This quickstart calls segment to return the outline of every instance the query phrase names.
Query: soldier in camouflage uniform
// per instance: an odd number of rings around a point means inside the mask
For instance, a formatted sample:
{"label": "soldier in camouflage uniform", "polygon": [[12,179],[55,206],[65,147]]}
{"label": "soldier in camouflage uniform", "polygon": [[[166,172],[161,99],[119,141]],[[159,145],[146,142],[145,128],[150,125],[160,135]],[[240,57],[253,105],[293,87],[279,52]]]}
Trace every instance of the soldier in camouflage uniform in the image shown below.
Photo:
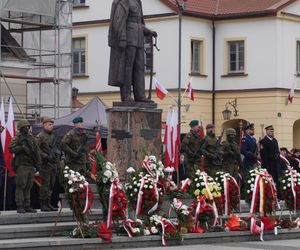
{"label": "soldier in camouflage uniform", "polygon": [[201,156],[200,152],[201,142],[202,141],[200,136],[199,133],[200,128],[199,127],[199,121],[197,120],[192,120],[189,124],[191,128],[190,132],[186,134],[182,142],[181,147],[182,152],[184,155],[185,173],[186,177],[191,178],[194,172],[194,166],[196,165],[200,167],[201,161]]}
{"label": "soldier in camouflage uniform", "polygon": [[36,210],[32,209],[30,205],[30,195],[31,189],[33,185],[35,172],[39,170],[40,163],[41,163],[39,151],[38,146],[34,138],[30,132],[30,123],[26,120],[22,120],[18,123],[17,127],[19,131],[10,143],[9,148],[10,152],[15,154],[13,161],[13,166],[15,173],[15,178],[16,186],[15,197],[17,208],[18,213],[32,212],[36,212]]}
{"label": "soldier in camouflage uniform", "polygon": [[237,143],[235,142],[236,132],[233,128],[228,128],[226,131],[226,141],[222,142],[222,147],[221,147],[223,154],[223,171],[228,173],[232,176],[238,181],[239,167],[241,164],[241,158]]}
{"label": "soldier in camouflage uniform", "polygon": [[62,150],[64,151],[65,155],[65,164],[71,168],[72,170],[77,171],[84,175],[86,175],[88,160],[88,153],[89,151],[87,143],[88,135],[84,132],[83,127],[83,118],[81,117],[77,117],[73,119],[74,127],[74,128],[67,133],[64,137],[62,141]]}
{"label": "soldier in camouflage uniform", "polygon": [[201,148],[201,152],[204,156],[204,165],[205,171],[208,175],[214,177],[215,173],[222,170],[221,166],[222,164],[222,152],[220,148],[220,143],[215,134],[215,125],[209,123],[206,127],[206,135],[203,140],[203,142]]}
{"label": "soldier in camouflage uniform", "polygon": [[41,168],[39,172],[41,179],[40,195],[41,205],[41,211],[57,211],[58,209],[52,206],[50,203],[53,188],[55,183],[57,172],[59,170],[60,160],[60,153],[58,147],[58,138],[54,135],[53,130],[53,125],[54,121],[48,117],[43,118],[43,130],[36,136],[37,143],[40,149],[42,163]]}

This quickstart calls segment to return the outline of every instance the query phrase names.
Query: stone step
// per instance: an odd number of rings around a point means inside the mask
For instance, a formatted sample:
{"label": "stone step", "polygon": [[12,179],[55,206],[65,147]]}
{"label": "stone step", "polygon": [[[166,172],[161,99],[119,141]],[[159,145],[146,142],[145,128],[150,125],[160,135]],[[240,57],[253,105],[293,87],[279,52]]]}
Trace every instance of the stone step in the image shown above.
{"label": "stone step", "polygon": [[[31,213],[19,214],[14,210],[6,211],[2,211],[0,217],[0,225],[25,224],[48,223],[54,223],[57,219],[59,223],[60,222],[73,222],[74,220],[72,212],[69,208],[63,208],[60,214],[58,213],[60,212],[41,212],[39,209],[37,213]],[[102,209],[92,209],[91,212],[90,216],[90,220],[100,220],[103,218],[102,213]]]}
{"label": "stone step", "polygon": [[[27,249],[33,250],[37,249],[50,250],[56,249],[57,250],[84,250],[91,249],[95,250],[112,249],[137,248],[138,247],[154,247],[161,246],[161,236],[146,236],[130,238],[125,236],[118,236],[114,235],[112,243],[103,243],[101,239],[97,238],[91,239],[75,239],[68,237],[51,237],[22,239],[0,240],[0,249]],[[243,232],[222,232],[214,233],[192,234],[185,234],[182,239],[172,240],[167,240],[168,246],[181,245],[191,245],[204,244],[221,243],[236,242],[255,241],[259,241],[259,235],[251,235],[249,231]],[[291,230],[287,229],[278,229],[278,235],[274,235],[272,231],[265,232],[264,236],[264,240],[298,239],[300,236],[300,229],[295,229]]]}

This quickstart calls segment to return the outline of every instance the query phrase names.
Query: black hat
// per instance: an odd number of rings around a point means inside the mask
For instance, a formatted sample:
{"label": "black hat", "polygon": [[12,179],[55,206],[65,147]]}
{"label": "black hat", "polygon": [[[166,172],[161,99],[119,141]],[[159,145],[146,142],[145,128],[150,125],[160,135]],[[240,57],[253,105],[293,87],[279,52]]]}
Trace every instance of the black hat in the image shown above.
{"label": "black hat", "polygon": [[244,130],[250,129],[254,130],[254,123],[248,123],[244,129],[246,129]]}
{"label": "black hat", "polygon": [[274,127],[272,125],[270,125],[266,127],[265,126],[265,130],[274,130]]}

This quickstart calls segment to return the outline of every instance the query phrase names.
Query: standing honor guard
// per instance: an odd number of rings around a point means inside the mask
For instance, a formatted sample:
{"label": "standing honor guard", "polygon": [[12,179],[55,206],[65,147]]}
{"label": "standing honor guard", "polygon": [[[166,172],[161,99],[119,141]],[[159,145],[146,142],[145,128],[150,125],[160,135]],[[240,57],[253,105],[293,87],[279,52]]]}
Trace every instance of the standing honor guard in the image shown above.
{"label": "standing honor guard", "polygon": [[36,212],[36,210],[32,209],[30,204],[31,202],[30,195],[31,189],[33,185],[35,172],[39,170],[41,162],[38,146],[35,140],[30,131],[30,123],[26,120],[20,120],[17,126],[17,128],[19,131],[15,137],[12,140],[9,147],[10,152],[15,154],[12,164],[15,172],[15,178],[16,186],[15,197],[17,208],[18,213],[32,212]]}
{"label": "standing honor guard", "polygon": [[39,148],[40,148],[42,164],[39,172],[41,179],[40,195],[41,205],[41,211],[57,211],[58,209],[54,207],[50,204],[52,193],[56,178],[57,172],[59,170],[60,160],[60,151],[58,148],[58,139],[53,132],[53,128],[54,120],[48,117],[44,117],[43,122],[43,130],[38,134],[36,138]]}
{"label": "standing honor guard", "polygon": [[74,171],[78,171],[81,175],[86,175],[88,160],[88,155],[89,149],[87,144],[88,136],[84,131],[83,122],[83,117],[77,117],[73,119],[74,128],[67,133],[64,137],[62,141],[62,148],[65,154],[65,162],[68,167]]}

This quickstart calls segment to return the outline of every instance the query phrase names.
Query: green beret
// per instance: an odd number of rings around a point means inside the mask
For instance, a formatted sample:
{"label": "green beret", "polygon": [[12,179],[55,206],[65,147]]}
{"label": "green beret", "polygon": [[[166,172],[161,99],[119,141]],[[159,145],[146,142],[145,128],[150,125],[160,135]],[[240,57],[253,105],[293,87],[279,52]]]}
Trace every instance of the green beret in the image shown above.
{"label": "green beret", "polygon": [[193,127],[199,125],[199,121],[197,120],[192,120],[189,124],[190,127]]}
{"label": "green beret", "polygon": [[77,117],[73,119],[73,123],[75,124],[78,123],[82,123],[83,122],[83,118],[81,117]]}

